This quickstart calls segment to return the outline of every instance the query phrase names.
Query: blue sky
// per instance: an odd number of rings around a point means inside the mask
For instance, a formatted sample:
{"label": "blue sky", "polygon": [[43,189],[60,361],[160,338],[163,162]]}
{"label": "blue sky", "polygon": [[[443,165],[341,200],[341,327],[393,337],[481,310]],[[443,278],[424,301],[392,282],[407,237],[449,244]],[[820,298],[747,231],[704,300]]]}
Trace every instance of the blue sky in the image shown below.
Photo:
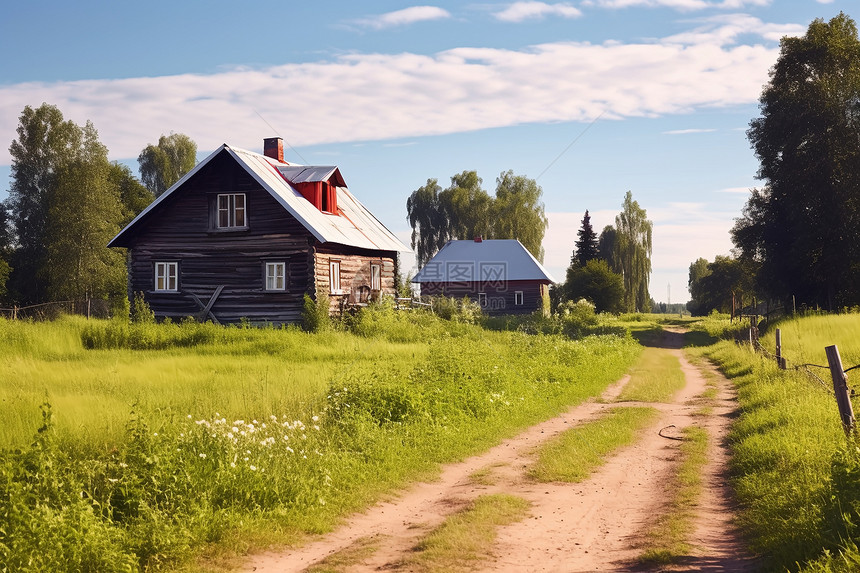
{"label": "blue sky", "polygon": [[222,143],[261,152],[263,138],[279,134],[288,143],[289,162],[339,165],[349,187],[385,224],[407,242],[406,197],[432,177],[447,187],[453,174],[475,169],[491,193],[498,175],[507,170],[538,179],[550,224],[544,243],[547,269],[562,281],[584,211],[590,210],[596,231],[613,222],[628,189],[654,222],[651,293],[657,301],[685,302],[688,266],[697,258],[730,253],[729,231],[756,180],[757,163],[744,135],[784,35],[802,35],[812,20],[850,12],[856,3],[845,0],[579,0],[568,2],[405,3],[399,2],[257,2],[250,4],[220,1],[151,2],[29,2],[6,5],[0,23],[0,199],[7,195],[10,158],[8,153],[23,106],[52,103],[78,124],[91,119],[114,159],[135,166],[138,153],[162,134],[181,131],[196,141],[202,157]]}

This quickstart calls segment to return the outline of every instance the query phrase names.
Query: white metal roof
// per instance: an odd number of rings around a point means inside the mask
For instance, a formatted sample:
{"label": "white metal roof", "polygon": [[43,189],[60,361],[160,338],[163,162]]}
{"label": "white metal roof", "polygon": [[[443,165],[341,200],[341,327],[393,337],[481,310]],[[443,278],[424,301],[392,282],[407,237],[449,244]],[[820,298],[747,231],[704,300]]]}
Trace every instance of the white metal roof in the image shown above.
{"label": "white metal roof", "polygon": [[314,166],[292,165],[276,165],[278,170],[287,181],[294,184],[309,182],[327,181],[334,185],[341,187],[347,187],[337,166]]}
{"label": "white metal roof", "polygon": [[[263,155],[223,144],[154,201],[110,241],[109,246],[122,246],[121,237],[161,203],[174,193],[191,177],[220,153],[225,150],[265,189],[319,241],[325,243],[335,243],[369,249],[407,252],[411,251],[348,191],[337,167],[331,166],[300,166],[282,163]],[[302,177],[301,181],[319,181],[326,180],[337,186],[337,199],[338,215],[322,213],[289,183],[288,178]],[[253,214],[249,216],[253,222]]]}
{"label": "white metal roof", "polygon": [[451,240],[414,276],[412,283],[492,281],[537,280],[555,281],[538,261],[517,239],[477,240]]}

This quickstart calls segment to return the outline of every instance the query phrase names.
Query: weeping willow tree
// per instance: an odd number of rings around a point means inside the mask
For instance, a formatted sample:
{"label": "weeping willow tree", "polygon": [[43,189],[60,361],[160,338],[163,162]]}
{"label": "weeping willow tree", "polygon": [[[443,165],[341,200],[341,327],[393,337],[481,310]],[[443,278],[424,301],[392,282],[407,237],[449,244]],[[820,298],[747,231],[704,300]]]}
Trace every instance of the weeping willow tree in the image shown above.
{"label": "weeping willow tree", "polygon": [[542,190],[533,179],[516,175],[510,170],[499,175],[494,197],[481,187],[482,180],[475,171],[465,171],[451,177],[451,185],[443,190],[436,179],[428,179],[426,184],[413,192],[407,200],[407,219],[412,229],[412,248],[416,250],[418,267],[422,267],[440,249],[451,239],[470,239],[480,236],[487,239],[517,239],[541,262],[544,256],[542,242],[548,223],[541,200]]}
{"label": "weeping willow tree", "polygon": [[652,236],[653,224],[647,217],[647,213],[632,197],[632,193],[628,191],[624,199],[622,211],[616,217],[616,235],[614,247],[614,258],[620,267],[623,277],[625,290],[624,301],[627,312],[650,310],[649,281],[651,270]]}

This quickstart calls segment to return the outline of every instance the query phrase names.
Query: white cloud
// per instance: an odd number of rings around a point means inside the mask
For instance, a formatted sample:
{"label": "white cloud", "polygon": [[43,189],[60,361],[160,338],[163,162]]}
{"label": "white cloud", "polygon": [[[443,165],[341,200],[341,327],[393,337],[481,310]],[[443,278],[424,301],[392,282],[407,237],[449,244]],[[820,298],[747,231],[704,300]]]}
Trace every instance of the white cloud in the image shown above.
{"label": "white cloud", "polygon": [[655,8],[660,7],[670,8],[682,11],[691,11],[709,9],[730,9],[734,10],[741,9],[751,6],[768,6],[772,0],[651,0],[586,0],[582,5],[612,9],[619,9],[637,7]]}
{"label": "white cloud", "polygon": [[716,132],[716,129],[708,128],[692,128],[688,129],[673,130],[661,132],[665,135],[681,135],[703,133],[709,133]]}
{"label": "white cloud", "polygon": [[757,36],[769,41],[778,42],[783,36],[802,36],[808,28],[797,24],[782,24],[764,23],[758,18],[744,14],[730,14],[699,19],[700,25],[691,31],[681,33],[662,39],[661,43],[678,43],[686,45],[705,45],[709,44],[724,46],[735,44],[740,36],[745,35]]}
{"label": "white cloud", "polygon": [[380,29],[407,25],[422,21],[445,19],[450,18],[451,14],[447,11],[441,8],[433,6],[415,6],[354,21],[354,23],[360,26],[376,29]]}
{"label": "white cloud", "polygon": [[544,2],[532,1],[520,1],[512,4],[503,10],[493,15],[499,20],[509,22],[520,22],[529,19],[541,19],[548,16],[559,16],[567,18],[574,18],[582,16],[582,12],[573,6],[567,3],[549,4]]}
{"label": "white cloud", "polygon": [[[403,54],[350,54],[329,60],[256,69],[239,68],[209,75],[184,74],[172,76],[45,83],[26,83],[0,86],[0,133],[14,138],[18,116],[25,105],[56,104],[74,122],[93,121],[114,158],[134,158],[146,144],[171,131],[189,134],[203,152],[226,142],[255,150],[272,125],[295,147],[334,142],[355,142],[437,135],[532,123],[589,121],[602,114],[604,119],[647,117],[690,112],[696,109],[754,103],[778,54],[777,46],[665,42],[632,44],[549,43],[518,50],[487,48],[457,48],[432,55]],[[1,146],[0,165],[10,161],[6,146]]]}

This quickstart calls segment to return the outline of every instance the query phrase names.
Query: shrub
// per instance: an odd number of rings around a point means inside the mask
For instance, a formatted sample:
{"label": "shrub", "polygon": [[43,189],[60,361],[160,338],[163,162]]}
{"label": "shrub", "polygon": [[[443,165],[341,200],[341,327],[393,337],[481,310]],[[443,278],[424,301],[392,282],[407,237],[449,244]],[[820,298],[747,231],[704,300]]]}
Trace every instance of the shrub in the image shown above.
{"label": "shrub", "polygon": [[324,294],[318,294],[316,300],[305,293],[304,298],[302,316],[302,328],[308,332],[322,332],[332,329],[332,322],[330,314],[330,300],[328,295]]}
{"label": "shrub", "polygon": [[458,299],[451,297],[440,296],[431,298],[433,312],[442,319],[472,324],[477,324],[484,315],[479,304],[471,300],[468,296]]}
{"label": "shrub", "polygon": [[135,292],[130,312],[130,319],[132,323],[143,324],[150,324],[155,322],[155,315],[145,300],[143,292]]}

